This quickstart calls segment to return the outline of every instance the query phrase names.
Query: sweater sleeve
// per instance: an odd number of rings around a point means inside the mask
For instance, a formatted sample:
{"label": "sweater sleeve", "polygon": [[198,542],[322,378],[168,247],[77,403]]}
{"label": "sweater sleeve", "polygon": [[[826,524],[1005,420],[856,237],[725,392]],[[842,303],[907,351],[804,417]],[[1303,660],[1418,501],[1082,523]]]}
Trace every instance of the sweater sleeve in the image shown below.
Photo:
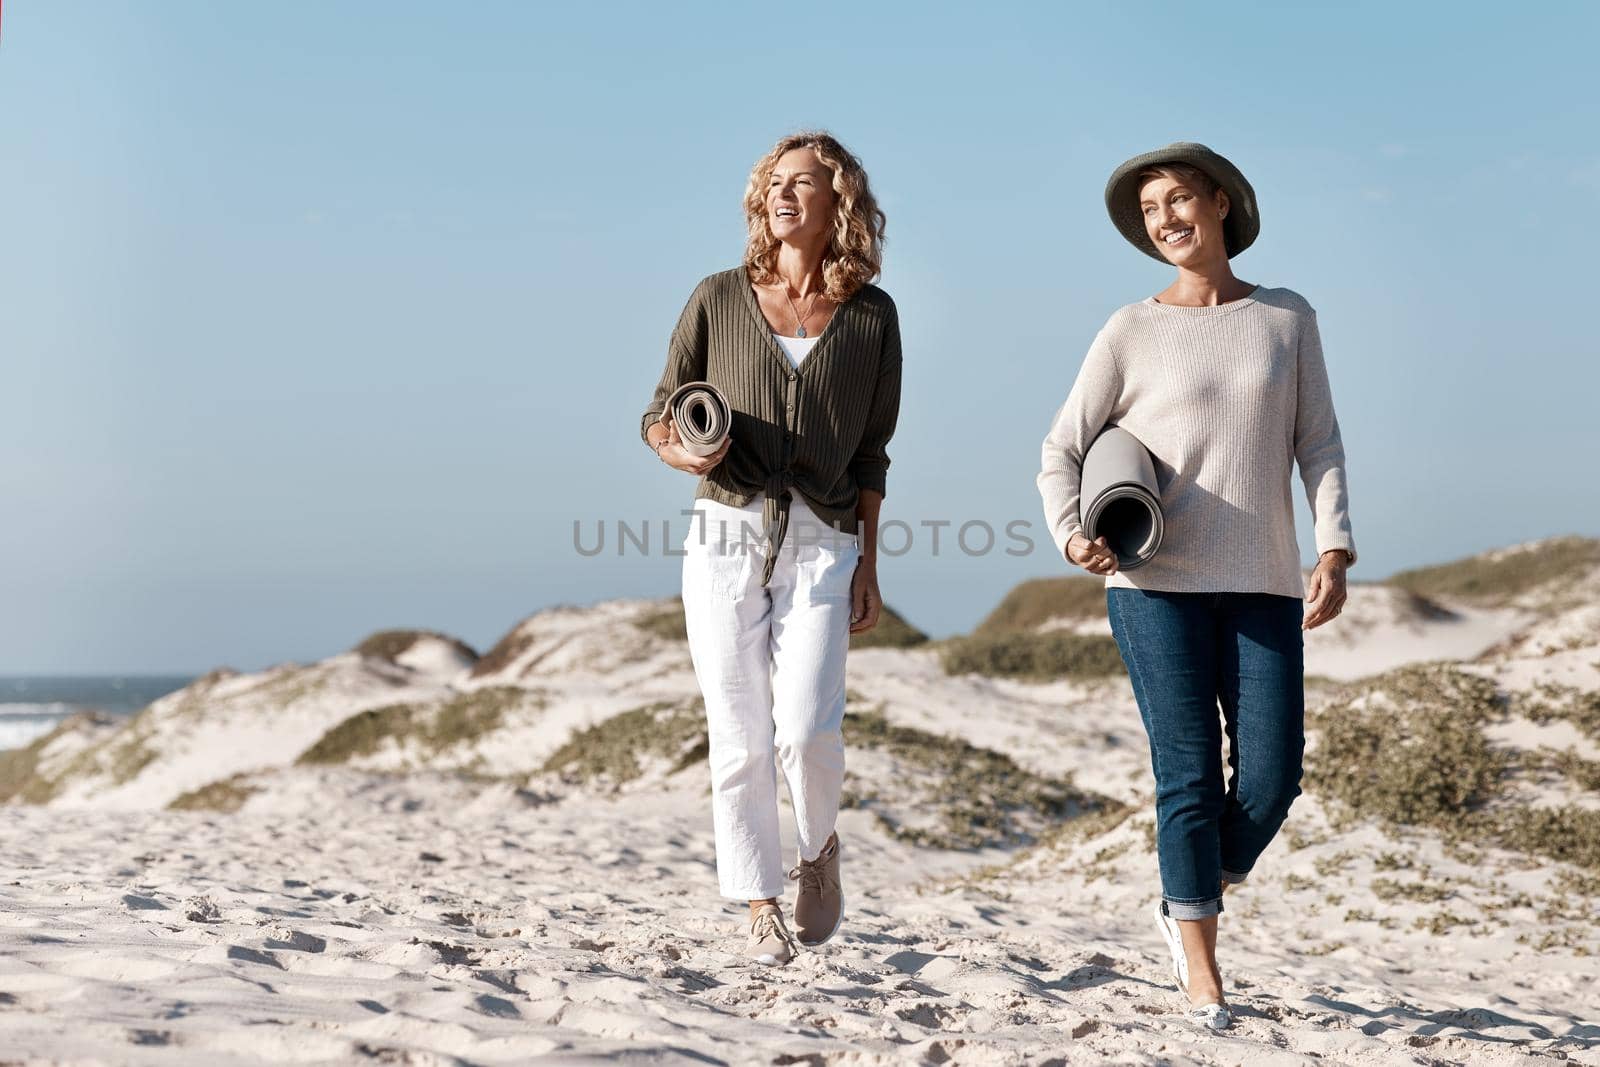
{"label": "sweater sleeve", "polygon": [[874,490],[881,495],[886,493],[886,472],[890,464],[886,446],[896,428],[900,402],[902,366],[902,346],[897,311],[892,308],[884,327],[883,343],[865,429],[850,464],[851,473],[858,489]]}
{"label": "sweater sleeve", "polygon": [[1294,431],[1294,452],[1313,518],[1317,555],[1332,549],[1346,549],[1350,554],[1349,564],[1355,563],[1356,555],[1349,514],[1344,450],[1322,348],[1316,313],[1312,309],[1304,321],[1299,338],[1297,362],[1297,390]]}
{"label": "sweater sleeve", "polygon": [[1110,342],[1109,325],[1096,335],[1065,402],[1058,410],[1042,444],[1041,469],[1036,480],[1042,498],[1046,525],[1062,558],[1073,534],[1083,532],[1080,511],[1081,468],[1087,449],[1104,426],[1122,392],[1122,374]]}
{"label": "sweater sleeve", "polygon": [[706,374],[708,337],[707,302],[705,298],[706,282],[702,281],[691,295],[669,340],[666,364],[649,404],[643,414],[640,427],[641,437],[649,444],[648,427],[659,419],[668,399],[677,388],[688,382],[704,380]]}

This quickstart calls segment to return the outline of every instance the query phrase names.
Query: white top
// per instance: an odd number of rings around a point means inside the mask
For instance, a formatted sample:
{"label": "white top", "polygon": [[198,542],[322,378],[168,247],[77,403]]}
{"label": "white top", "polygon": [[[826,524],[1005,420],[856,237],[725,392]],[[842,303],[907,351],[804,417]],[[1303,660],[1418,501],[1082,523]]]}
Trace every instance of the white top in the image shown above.
{"label": "white top", "polygon": [[777,341],[792,365],[798,368],[801,362],[817,342],[818,337],[791,337],[773,333],[774,337]]}
{"label": "white top", "polygon": [[1159,553],[1143,567],[1106,576],[1106,586],[1189,592],[1254,591],[1304,597],[1290,479],[1296,461],[1312,513],[1317,552],[1340,547],[1355,554],[1349,514],[1345,458],[1314,309],[1292,289],[1259,287],[1248,297],[1216,306],[1190,307],[1163,304],[1152,298],[1119,308],[1098,333],[1042,445],[1042,468],[1037,478],[1048,528],[1062,556],[1071,534],[1082,531],[1079,495],[1083,455],[1104,425],[1121,425],[1145,445],[1154,459],[1165,527]]}
{"label": "white top", "polygon": [[[690,519],[685,548],[691,542],[758,546],[762,544],[765,493],[757,492],[747,504],[740,506],[704,498],[696,498],[691,506],[698,515]],[[780,552],[795,552],[802,546],[818,546],[836,551],[858,544],[858,534],[837,531],[818,517],[800,492],[792,492],[791,497],[789,529]]]}

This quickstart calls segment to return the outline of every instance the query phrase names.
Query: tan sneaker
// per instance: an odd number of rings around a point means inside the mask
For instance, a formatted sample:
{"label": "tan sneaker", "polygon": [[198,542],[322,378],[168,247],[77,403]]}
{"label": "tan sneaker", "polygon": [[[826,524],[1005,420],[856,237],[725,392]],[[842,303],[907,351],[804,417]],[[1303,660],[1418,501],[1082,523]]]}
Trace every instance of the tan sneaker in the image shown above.
{"label": "tan sneaker", "polygon": [[802,945],[813,946],[823,944],[834,936],[841,924],[844,904],[840,878],[840,846],[836,831],[815,860],[800,863],[788,873],[789,878],[799,882],[794,915],[798,937]]}
{"label": "tan sneaker", "polygon": [[768,904],[761,907],[752,919],[745,955],[755,962],[770,966],[776,966],[788,963],[798,950],[794,937],[785,924],[780,910],[777,905]]}

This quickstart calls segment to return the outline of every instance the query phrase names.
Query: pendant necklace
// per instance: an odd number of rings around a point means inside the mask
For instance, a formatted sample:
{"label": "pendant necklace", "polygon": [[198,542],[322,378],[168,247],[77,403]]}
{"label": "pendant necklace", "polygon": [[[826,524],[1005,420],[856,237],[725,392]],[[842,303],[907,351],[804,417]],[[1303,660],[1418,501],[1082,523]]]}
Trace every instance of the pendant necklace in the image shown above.
{"label": "pendant necklace", "polygon": [[797,319],[796,337],[804,338],[808,335],[804,324],[814,309],[817,298],[820,294],[820,290],[814,291],[805,316],[801,317],[798,312],[793,301],[788,292],[788,287],[786,282],[783,286],[783,293],[792,313]]}

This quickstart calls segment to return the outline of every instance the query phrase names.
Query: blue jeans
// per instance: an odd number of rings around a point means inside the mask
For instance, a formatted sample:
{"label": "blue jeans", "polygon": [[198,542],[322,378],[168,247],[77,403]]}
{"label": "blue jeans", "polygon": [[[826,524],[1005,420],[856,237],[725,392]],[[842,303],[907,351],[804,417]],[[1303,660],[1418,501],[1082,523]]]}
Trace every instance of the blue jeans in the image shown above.
{"label": "blue jeans", "polygon": [[[1107,607],[1112,629],[1131,681],[1149,741],[1156,788],[1157,845],[1166,912],[1178,919],[1202,919],[1222,911],[1221,882],[1241,883],[1282,824],[1300,788],[1304,743],[1303,600],[1278,594],[1226,592],[1186,593],[1107,587]],[[1229,779],[1224,786],[1221,753],[1223,730],[1228,738]]]}

